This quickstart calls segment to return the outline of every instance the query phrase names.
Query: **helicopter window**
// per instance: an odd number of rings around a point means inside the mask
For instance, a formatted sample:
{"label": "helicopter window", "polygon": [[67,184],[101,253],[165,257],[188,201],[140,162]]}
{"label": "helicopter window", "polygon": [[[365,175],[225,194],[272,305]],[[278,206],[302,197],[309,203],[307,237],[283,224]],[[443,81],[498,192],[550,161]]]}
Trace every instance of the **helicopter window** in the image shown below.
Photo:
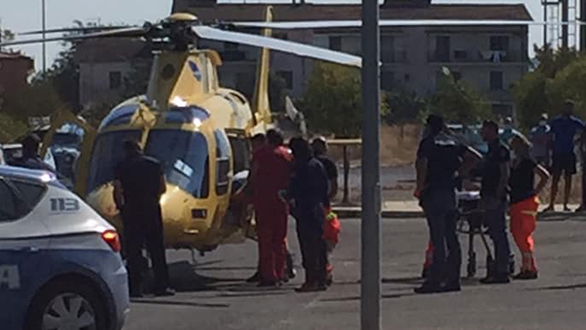
{"label": "helicopter window", "polygon": [[90,178],[90,182],[89,186],[91,190],[114,179],[114,175],[115,169],[119,162],[123,160],[124,155],[123,146],[123,141],[131,139],[135,140],[139,140],[143,131],[135,130],[127,130],[123,131],[116,131],[100,134],[96,141],[91,163]]}
{"label": "helicopter window", "polygon": [[149,138],[145,149],[145,153],[159,160],[163,166],[166,178],[168,182],[175,185],[199,198],[207,198],[209,190],[208,187],[209,183],[208,176],[209,171],[208,158],[208,147],[206,139],[202,133],[176,130],[154,130],[149,133]]}
{"label": "helicopter window", "polygon": [[217,172],[216,191],[217,195],[224,195],[228,190],[229,185],[230,173],[231,148],[230,143],[225,134],[222,130],[215,130],[214,133],[217,149],[216,155],[217,159]]}
{"label": "helicopter window", "polygon": [[165,123],[190,123],[198,119],[202,122],[210,117],[209,113],[205,110],[200,108],[194,107],[176,107],[178,108],[173,108],[165,114]]}
{"label": "helicopter window", "polygon": [[113,125],[121,125],[130,123],[133,116],[139,108],[137,104],[132,105],[122,106],[114,110],[105,118],[101,127],[102,128]]}

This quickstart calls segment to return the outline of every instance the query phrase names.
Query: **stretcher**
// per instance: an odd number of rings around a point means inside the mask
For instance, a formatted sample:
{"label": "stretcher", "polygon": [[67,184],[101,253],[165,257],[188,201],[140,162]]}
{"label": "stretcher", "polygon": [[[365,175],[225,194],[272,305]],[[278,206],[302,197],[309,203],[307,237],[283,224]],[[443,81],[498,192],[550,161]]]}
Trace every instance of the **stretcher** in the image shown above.
{"label": "stretcher", "polygon": [[493,269],[494,261],[493,255],[489,244],[486,237],[488,233],[484,220],[484,213],[480,207],[480,193],[477,191],[458,191],[456,195],[458,204],[458,217],[456,230],[459,233],[466,235],[468,239],[467,264],[467,277],[472,279],[476,274],[477,266],[475,246],[474,241],[476,236],[479,236],[486,251],[486,266],[489,271]]}

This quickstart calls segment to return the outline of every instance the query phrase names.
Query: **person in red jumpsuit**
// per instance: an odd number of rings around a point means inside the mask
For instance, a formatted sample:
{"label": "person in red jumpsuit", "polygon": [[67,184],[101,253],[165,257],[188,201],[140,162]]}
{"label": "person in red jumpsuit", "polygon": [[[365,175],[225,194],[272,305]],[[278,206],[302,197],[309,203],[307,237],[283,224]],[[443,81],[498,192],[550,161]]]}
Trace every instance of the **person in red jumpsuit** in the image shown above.
{"label": "person in red jumpsuit", "polygon": [[287,189],[291,173],[292,154],[289,149],[283,146],[283,136],[276,130],[269,130],[266,135],[267,144],[256,151],[253,157],[253,188],[253,202],[256,214],[257,228],[257,233],[259,241],[260,272],[261,278],[258,286],[278,286],[286,277],[287,244],[286,244],[288,216],[289,212],[288,205],[279,196],[279,192]]}

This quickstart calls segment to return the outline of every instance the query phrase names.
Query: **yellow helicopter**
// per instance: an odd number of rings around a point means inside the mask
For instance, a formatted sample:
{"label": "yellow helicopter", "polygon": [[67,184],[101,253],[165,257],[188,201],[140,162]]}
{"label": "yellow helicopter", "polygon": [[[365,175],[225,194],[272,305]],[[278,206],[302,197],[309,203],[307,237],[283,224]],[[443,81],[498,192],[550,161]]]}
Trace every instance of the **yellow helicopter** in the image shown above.
{"label": "yellow helicopter", "polygon": [[[166,244],[167,248],[183,248],[196,249],[203,253],[215,249],[219,244],[243,241],[252,230],[250,212],[229,212],[235,173],[243,174],[248,167],[250,150],[248,140],[252,134],[265,131],[271,124],[271,114],[268,101],[269,49],[327,61],[359,67],[362,61],[359,57],[335,51],[288,41],[271,38],[271,30],[264,28],[262,36],[224,29],[230,25],[206,26],[193,14],[177,13],[156,24],[146,24],[141,27],[127,27],[77,35],[34,40],[14,41],[0,45],[5,46],[52,41],[121,37],[136,37],[155,42],[158,48],[154,53],[155,58],[147,91],[118,105],[105,117],[96,131],[70,112],[58,111],[54,116],[51,130],[44,137],[42,154],[51,146],[55,131],[65,123],[74,123],[84,128],[86,133],[77,167],[75,191],[82,196],[101,214],[120,229],[121,223],[113,198],[114,167],[123,159],[122,141],[129,139],[140,141],[145,153],[158,159],[163,164],[168,190],[161,198]],[[252,106],[240,92],[220,86],[216,68],[223,63],[217,51],[196,48],[197,39],[239,43],[262,48],[257,69],[256,92]],[[272,10],[270,6],[266,9],[266,22],[272,21]]]}

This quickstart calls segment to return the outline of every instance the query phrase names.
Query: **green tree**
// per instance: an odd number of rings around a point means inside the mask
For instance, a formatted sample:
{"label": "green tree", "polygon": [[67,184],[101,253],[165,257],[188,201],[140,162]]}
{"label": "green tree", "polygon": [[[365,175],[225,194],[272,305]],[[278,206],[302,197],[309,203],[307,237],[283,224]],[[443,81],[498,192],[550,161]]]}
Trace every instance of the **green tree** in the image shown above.
{"label": "green tree", "polygon": [[2,107],[3,112],[16,119],[26,122],[28,117],[35,116],[42,116],[49,115],[56,110],[64,107],[65,105],[61,97],[53,85],[50,81],[36,79],[29,86],[19,91],[6,96],[5,101]]}
{"label": "green tree", "polygon": [[425,111],[426,105],[426,100],[418,96],[416,92],[412,91],[401,90],[399,91],[393,91],[386,93],[386,97],[390,109],[386,115],[383,118],[387,124],[394,125],[400,125],[420,121],[422,113]]}
{"label": "green tree", "polygon": [[535,48],[535,61],[537,65],[534,70],[528,73],[514,85],[513,89],[517,110],[517,116],[520,123],[521,127],[527,129],[536,124],[539,118],[542,113],[547,113],[551,115],[555,115],[559,113],[564,99],[569,98],[581,99],[581,94],[576,92],[576,88],[581,85],[576,81],[574,86],[571,81],[568,81],[568,77],[576,78],[580,76],[579,71],[582,66],[574,64],[584,57],[574,49],[566,48],[554,49],[549,46],[545,46],[541,48]]}
{"label": "green tree", "polygon": [[20,136],[24,135],[27,131],[27,125],[21,120],[16,119],[9,115],[5,113],[0,113],[0,143],[8,143],[13,141]]}
{"label": "green tree", "polygon": [[[360,135],[363,115],[361,97],[361,84],[360,73],[358,69],[330,63],[317,62],[311,76],[303,99],[300,103],[300,108],[304,114],[307,121],[309,130],[326,134],[334,134],[339,137],[356,137]],[[388,106],[383,97],[381,104],[381,113],[383,117],[388,111]]]}
{"label": "green tree", "polygon": [[440,81],[439,87],[434,95],[431,96],[428,101],[428,113],[434,113],[441,114],[446,120],[463,124],[471,124],[476,123],[483,119],[490,118],[493,116],[490,105],[487,99],[474,89],[460,80],[456,80],[450,72]]}
{"label": "green tree", "polygon": [[586,118],[586,94],[584,91],[584,86],[586,86],[586,56],[576,59],[562,70],[558,72],[553,80],[551,80],[548,86],[548,94],[552,105],[551,109],[554,111],[553,115],[559,113],[564,101],[568,99],[574,100],[577,104],[576,113],[583,118]]}

